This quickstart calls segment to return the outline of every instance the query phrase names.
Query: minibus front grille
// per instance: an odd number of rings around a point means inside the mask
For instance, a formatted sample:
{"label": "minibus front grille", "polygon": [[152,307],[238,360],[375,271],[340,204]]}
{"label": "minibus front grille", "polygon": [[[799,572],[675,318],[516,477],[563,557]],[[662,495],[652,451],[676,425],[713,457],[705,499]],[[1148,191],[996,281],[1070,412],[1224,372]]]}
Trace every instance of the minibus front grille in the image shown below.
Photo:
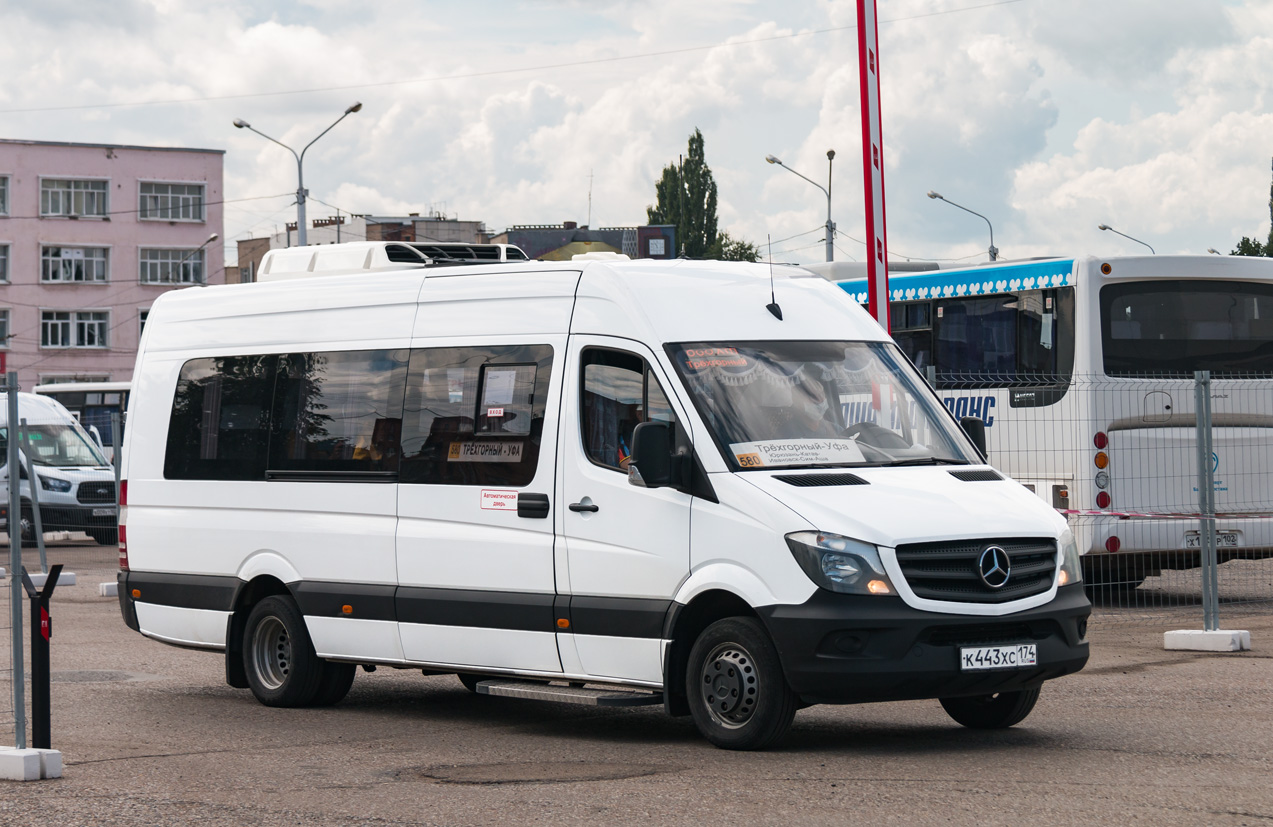
{"label": "minibus front grille", "polygon": [[[896,550],[897,560],[907,584],[918,597],[935,600],[978,603],[1002,603],[1025,598],[1046,592],[1051,586],[1055,576],[1057,551],[1055,541],[1037,538],[1012,538],[956,541],[899,545]],[[1006,552],[1011,565],[1006,582],[998,588],[991,587],[981,575],[979,568],[983,554],[989,546],[997,546]]]}
{"label": "minibus front grille", "polygon": [[77,500],[82,503],[114,503],[115,499],[114,484],[110,482],[86,482],[80,484],[77,493]]}

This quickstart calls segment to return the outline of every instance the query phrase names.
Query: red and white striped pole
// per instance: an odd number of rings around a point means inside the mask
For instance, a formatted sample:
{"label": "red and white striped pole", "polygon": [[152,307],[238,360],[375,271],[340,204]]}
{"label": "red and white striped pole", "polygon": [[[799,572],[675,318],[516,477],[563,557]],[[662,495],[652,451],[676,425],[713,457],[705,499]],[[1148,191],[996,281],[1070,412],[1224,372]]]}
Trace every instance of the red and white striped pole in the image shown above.
{"label": "red and white striped pole", "polygon": [[889,332],[889,305],[882,132],[880,105],[878,34],[875,0],[857,0],[857,11],[863,159],[869,307],[871,312],[885,331]]}

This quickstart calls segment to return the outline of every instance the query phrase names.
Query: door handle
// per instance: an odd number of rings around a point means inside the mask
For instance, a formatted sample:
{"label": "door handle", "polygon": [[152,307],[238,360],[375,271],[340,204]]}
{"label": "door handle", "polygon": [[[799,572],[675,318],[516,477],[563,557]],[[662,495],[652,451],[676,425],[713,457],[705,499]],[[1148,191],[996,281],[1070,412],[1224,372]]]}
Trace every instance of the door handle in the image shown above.
{"label": "door handle", "polygon": [[581,512],[594,513],[599,511],[599,508],[596,504],[579,502],[569,504],[568,509],[573,512],[579,513]]}
{"label": "door handle", "polygon": [[549,517],[550,505],[547,494],[519,492],[517,499],[517,513],[519,517],[530,518],[545,518]]}

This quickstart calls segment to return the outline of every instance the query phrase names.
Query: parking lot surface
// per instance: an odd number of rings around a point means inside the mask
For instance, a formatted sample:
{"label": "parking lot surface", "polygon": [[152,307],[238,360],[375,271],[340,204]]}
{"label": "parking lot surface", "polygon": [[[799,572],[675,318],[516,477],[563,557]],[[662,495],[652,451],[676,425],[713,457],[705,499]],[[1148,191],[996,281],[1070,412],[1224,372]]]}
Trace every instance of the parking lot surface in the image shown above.
{"label": "parking lot surface", "polygon": [[[726,753],[700,739],[689,719],[671,719],[658,708],[606,710],[470,695],[455,677],[384,668],[358,676],[348,699],[332,709],[272,710],[224,683],[221,655],[177,649],[145,639],[123,627],[115,600],[97,596],[97,583],[114,578],[107,564],[79,566],[77,586],[58,588],[53,601],[53,743],[67,763],[63,779],[33,783],[0,782],[0,825],[671,824],[1170,824],[1273,824],[1273,616],[1256,616],[1229,625],[1252,630],[1255,651],[1224,656],[1163,651],[1160,626],[1094,622],[1092,660],[1085,672],[1047,685],[1033,714],[1015,729],[986,734],[954,725],[936,701],[803,709],[781,747],[762,753]],[[1200,618],[1182,614],[1180,628],[1199,628]]]}

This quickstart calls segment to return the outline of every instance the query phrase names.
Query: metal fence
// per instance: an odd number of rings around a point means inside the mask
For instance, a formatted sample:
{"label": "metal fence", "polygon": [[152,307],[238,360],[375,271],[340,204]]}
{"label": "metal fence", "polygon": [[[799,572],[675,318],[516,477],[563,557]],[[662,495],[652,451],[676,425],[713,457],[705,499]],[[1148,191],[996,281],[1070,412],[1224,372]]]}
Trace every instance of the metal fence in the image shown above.
{"label": "metal fence", "polygon": [[930,370],[927,376],[945,405],[958,417],[975,416],[987,421],[988,461],[1028,487],[1065,515],[1084,555],[1085,580],[1097,609],[1095,623],[1170,623],[1218,628],[1219,618],[1254,612],[1273,613],[1273,377],[1207,373],[1159,376],[940,374]]}

